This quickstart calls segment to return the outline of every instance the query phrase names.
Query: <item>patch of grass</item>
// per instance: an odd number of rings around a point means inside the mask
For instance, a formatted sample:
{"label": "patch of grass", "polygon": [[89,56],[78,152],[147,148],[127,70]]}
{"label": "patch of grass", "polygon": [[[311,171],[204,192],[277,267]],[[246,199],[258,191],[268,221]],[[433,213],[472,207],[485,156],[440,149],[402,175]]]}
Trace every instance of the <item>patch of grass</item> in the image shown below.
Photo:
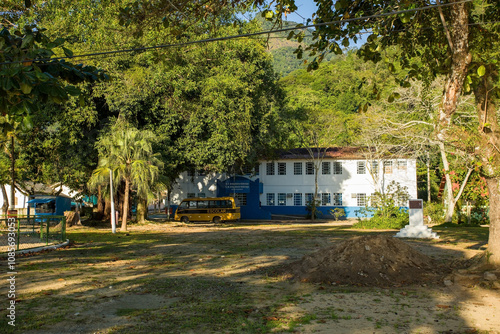
{"label": "patch of grass", "polygon": [[134,316],[139,315],[144,312],[146,311],[142,310],[126,308],[120,308],[116,310],[116,315],[119,316]]}
{"label": "patch of grass", "polygon": [[[23,280],[47,287],[29,293],[20,305],[18,316],[22,321],[16,328],[17,332],[42,329],[49,330],[51,325],[60,322],[79,322],[79,318],[71,317],[78,309],[89,313],[97,304],[105,305],[106,298],[124,295],[149,293],[165,298],[169,302],[156,309],[136,309],[126,304],[115,313],[126,319],[127,324],[117,324],[109,333],[181,333],[185,332],[206,333],[263,333],[292,331],[317,319],[350,320],[355,312],[347,307],[321,309],[318,314],[306,313],[299,316],[280,311],[285,305],[300,304],[316,296],[316,287],[303,283],[291,284],[282,278],[265,275],[273,269],[243,271],[261,264],[251,257],[268,258],[273,265],[287,262],[286,257],[292,249],[296,258],[321,246],[354,235],[381,232],[348,230],[341,227],[306,225],[290,225],[280,230],[281,225],[276,225],[276,231],[257,230],[249,224],[213,228],[188,230],[184,226],[182,232],[139,231],[111,234],[109,229],[85,228],[68,231],[69,238],[77,242],[73,247],[24,259]],[[350,293],[370,293],[375,302],[381,303],[380,295],[372,295],[377,289],[325,285],[320,298],[326,298],[323,294]],[[465,239],[458,230],[446,228],[442,235],[449,240]],[[67,282],[59,288],[53,288],[52,283],[61,278]],[[0,322],[0,333],[14,332]],[[398,293],[391,296],[398,302],[407,300]],[[381,327],[387,325],[379,319],[374,325]],[[0,311],[0,315],[5,319],[5,311]],[[475,240],[472,235],[468,240]]]}
{"label": "patch of grass", "polygon": [[433,231],[437,232],[442,240],[449,242],[459,240],[465,240],[478,241],[487,242],[489,233],[489,228],[487,227],[473,226],[475,227],[467,227],[453,223],[442,223],[444,224],[434,226],[432,227]]}
{"label": "patch of grass", "polygon": [[317,318],[318,317],[314,314],[307,314],[299,318],[297,322],[301,324],[310,324],[312,320],[316,320]]}

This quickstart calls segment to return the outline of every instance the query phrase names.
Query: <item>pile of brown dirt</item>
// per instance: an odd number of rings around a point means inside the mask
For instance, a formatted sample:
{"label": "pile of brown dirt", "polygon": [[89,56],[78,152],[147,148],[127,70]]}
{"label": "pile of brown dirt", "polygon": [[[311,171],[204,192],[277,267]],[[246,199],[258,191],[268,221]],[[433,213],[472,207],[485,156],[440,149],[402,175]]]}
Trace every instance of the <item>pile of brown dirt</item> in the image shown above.
{"label": "pile of brown dirt", "polygon": [[356,237],[305,256],[300,260],[292,263],[282,270],[280,274],[305,282],[366,286],[398,286],[432,281],[442,276],[442,272],[433,259],[417,251],[404,242],[394,237],[377,235]]}

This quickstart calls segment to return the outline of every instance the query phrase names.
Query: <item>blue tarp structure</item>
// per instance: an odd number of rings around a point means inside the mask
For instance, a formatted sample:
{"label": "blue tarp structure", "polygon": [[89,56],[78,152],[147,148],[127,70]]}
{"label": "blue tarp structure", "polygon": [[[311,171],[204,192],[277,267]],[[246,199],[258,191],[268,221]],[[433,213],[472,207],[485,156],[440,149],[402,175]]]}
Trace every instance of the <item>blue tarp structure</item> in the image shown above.
{"label": "blue tarp structure", "polygon": [[53,201],[56,199],[54,198],[41,198],[37,199],[33,199],[28,201],[27,203],[30,204],[30,203],[39,204],[47,203],[51,201]]}
{"label": "blue tarp structure", "polygon": [[[71,198],[64,196],[55,196],[47,197],[47,195],[43,195],[40,197],[31,199],[27,202],[28,204],[28,215],[32,214],[39,215],[64,215],[65,211],[71,211]],[[42,209],[43,204],[53,203],[48,207],[46,206]],[[30,208],[35,209],[31,212]]]}

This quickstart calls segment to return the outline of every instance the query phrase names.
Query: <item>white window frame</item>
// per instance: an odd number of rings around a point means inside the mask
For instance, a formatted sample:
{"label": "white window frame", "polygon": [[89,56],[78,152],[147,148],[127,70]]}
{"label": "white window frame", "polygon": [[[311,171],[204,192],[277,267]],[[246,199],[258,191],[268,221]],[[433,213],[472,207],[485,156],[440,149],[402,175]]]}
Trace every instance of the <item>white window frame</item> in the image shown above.
{"label": "white window frame", "polygon": [[331,205],[331,194],[329,193],[321,193],[321,204],[322,206],[326,206]]}
{"label": "white window frame", "polygon": [[358,161],[357,164],[357,174],[366,174],[366,162],[364,161]]}
{"label": "white window frame", "polygon": [[384,173],[387,174],[392,174],[393,172],[393,164],[392,160],[387,160],[389,161],[384,161],[383,165],[384,167]]}
{"label": "white window frame", "polygon": [[303,173],[303,163],[301,162],[294,162],[294,175],[302,175]]}
{"label": "white window frame", "polygon": [[313,162],[306,162],[306,175],[314,175],[315,171],[314,164]]}
{"label": "white window frame", "polygon": [[379,171],[379,165],[378,161],[374,160],[373,159],[370,163],[371,171],[374,175],[378,175]]}
{"label": "white window frame", "polygon": [[278,193],[277,198],[277,205],[280,206],[286,206],[286,195],[288,194],[284,193]]}
{"label": "white window frame", "polygon": [[342,193],[333,193],[332,200],[332,205],[335,206],[342,206]]}
{"label": "white window frame", "polygon": [[275,194],[273,193],[266,193],[266,205],[269,206],[275,206]]}
{"label": "white window frame", "polygon": [[365,207],[367,204],[367,200],[366,193],[358,193],[356,194],[357,206],[361,207]]}
{"label": "white window frame", "polygon": [[286,163],[284,162],[278,162],[278,175],[286,175]]}
{"label": "white window frame", "polygon": [[328,161],[323,161],[322,164],[322,174],[325,175],[330,175],[331,173],[331,163]]}
{"label": "white window frame", "polygon": [[340,161],[334,161],[332,171],[334,175],[342,175],[342,162]]}
{"label": "white window frame", "polygon": [[293,196],[293,202],[294,206],[300,206],[304,205],[302,203],[302,193],[294,193]]}
{"label": "white window frame", "polygon": [[398,160],[397,162],[397,166],[398,170],[406,171],[407,169],[407,160]]}
{"label": "white window frame", "polygon": [[275,175],[275,163],[273,162],[270,162],[266,163],[266,175]]}
{"label": "white window frame", "polygon": [[235,193],[234,195],[235,199],[241,207],[242,206],[246,206],[247,204],[247,193]]}

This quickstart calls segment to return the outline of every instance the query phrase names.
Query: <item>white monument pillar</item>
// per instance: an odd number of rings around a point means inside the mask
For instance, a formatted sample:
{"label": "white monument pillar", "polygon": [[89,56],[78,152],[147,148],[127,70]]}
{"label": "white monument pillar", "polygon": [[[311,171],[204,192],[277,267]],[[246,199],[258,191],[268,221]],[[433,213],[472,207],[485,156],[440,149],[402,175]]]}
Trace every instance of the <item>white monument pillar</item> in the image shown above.
{"label": "white monument pillar", "polygon": [[432,229],[424,225],[423,212],[423,200],[419,199],[413,199],[409,201],[409,225],[407,225],[396,234],[395,237],[408,238],[432,238],[437,239],[440,237],[434,232],[432,232]]}

